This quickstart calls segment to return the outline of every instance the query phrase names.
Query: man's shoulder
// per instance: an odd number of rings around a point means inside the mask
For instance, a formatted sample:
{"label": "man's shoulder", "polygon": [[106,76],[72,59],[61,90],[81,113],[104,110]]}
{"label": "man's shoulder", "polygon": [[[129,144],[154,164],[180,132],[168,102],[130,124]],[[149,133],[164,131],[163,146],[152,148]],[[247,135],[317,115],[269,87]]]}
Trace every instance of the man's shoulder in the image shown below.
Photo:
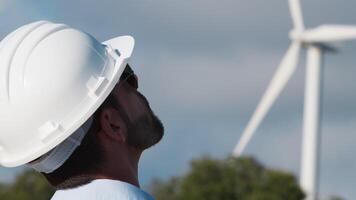
{"label": "man's shoulder", "polygon": [[55,193],[51,200],[75,200],[73,199],[100,200],[123,200],[127,199],[132,200],[154,200],[153,197],[144,191],[137,187],[128,183],[123,182],[114,180],[100,179],[101,180],[96,180],[86,185],[77,188],[65,190],[60,190]]}

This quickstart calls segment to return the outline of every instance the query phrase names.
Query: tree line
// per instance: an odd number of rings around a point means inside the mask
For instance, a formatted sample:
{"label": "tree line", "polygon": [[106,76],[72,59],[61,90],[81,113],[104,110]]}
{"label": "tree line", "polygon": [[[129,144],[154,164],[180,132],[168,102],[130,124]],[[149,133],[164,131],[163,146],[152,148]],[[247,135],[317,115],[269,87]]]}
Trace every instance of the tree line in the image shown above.
{"label": "tree line", "polygon": [[[158,200],[301,200],[306,196],[299,186],[296,178],[292,173],[280,170],[272,169],[266,167],[256,160],[250,157],[238,158],[229,157],[224,159],[216,159],[209,157],[203,157],[192,161],[190,169],[183,175],[169,178],[168,180],[154,180],[149,185],[149,192]],[[32,170],[28,170],[20,174],[12,184],[0,184],[0,200],[49,200],[55,191],[47,182],[42,175]],[[339,197],[331,197],[327,200],[343,200]]]}

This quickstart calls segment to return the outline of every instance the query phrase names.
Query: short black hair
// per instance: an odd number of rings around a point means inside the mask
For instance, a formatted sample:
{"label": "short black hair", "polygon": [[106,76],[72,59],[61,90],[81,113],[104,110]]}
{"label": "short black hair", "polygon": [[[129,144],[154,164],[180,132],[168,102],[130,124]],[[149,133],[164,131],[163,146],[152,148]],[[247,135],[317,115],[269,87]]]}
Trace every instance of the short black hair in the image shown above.
{"label": "short black hair", "polygon": [[[78,187],[86,184],[91,182],[92,180],[91,176],[105,160],[104,152],[99,140],[97,133],[101,130],[100,117],[103,110],[107,108],[115,108],[122,112],[122,107],[118,104],[114,93],[112,92],[106,99],[93,115],[93,122],[88,132],[82,141],[80,146],[76,149],[64,164],[59,168],[53,172],[48,174],[42,173],[46,178],[51,185],[57,189],[66,189]],[[120,82],[126,80],[127,77],[134,73],[128,63],[120,78]]]}
{"label": "short black hair", "polygon": [[57,189],[66,189],[78,187],[86,184],[91,182],[92,180],[91,176],[105,160],[103,149],[101,145],[97,133],[101,130],[100,120],[100,116],[103,110],[103,109],[117,106],[115,95],[111,93],[101,106],[97,110],[93,115],[93,122],[88,132],[84,138],[81,144],[73,153],[65,163],[59,168],[53,172],[48,174],[42,173],[53,187]]}

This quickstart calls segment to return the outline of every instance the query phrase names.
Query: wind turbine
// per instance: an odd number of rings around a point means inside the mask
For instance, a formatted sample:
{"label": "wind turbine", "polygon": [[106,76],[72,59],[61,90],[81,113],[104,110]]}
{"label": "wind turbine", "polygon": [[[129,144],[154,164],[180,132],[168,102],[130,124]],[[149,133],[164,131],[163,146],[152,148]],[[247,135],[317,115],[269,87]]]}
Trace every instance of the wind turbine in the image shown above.
{"label": "wind turbine", "polygon": [[320,124],[320,104],[321,78],[323,63],[323,56],[325,52],[335,50],[329,46],[330,43],[356,39],[356,26],[338,25],[323,25],[313,29],[305,29],[300,3],[300,0],[289,0],[289,6],[293,21],[294,27],[290,34],[292,43],[267,89],[242,135],[232,155],[236,157],[240,156],[269,110],[294,73],[297,66],[300,53],[302,47],[307,48],[307,61],[304,108],[303,130],[301,170],[300,179],[300,184],[307,196],[306,200],[313,200],[317,199],[318,161],[320,155],[319,148],[320,132],[319,128]]}

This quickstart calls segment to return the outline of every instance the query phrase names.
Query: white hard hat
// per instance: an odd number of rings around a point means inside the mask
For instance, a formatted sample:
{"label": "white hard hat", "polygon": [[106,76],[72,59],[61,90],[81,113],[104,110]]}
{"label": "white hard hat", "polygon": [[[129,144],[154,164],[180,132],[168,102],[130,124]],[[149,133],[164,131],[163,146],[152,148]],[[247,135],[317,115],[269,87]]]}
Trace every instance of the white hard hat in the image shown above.
{"label": "white hard hat", "polygon": [[80,128],[92,115],[104,101],[117,83],[132,53],[134,45],[134,39],[130,36],[117,37],[101,44],[94,38],[88,34],[77,30],[63,24],[56,24],[45,21],[39,21],[21,27],[6,37],[0,44],[0,165],[7,167],[14,167],[22,165],[34,160],[45,154],[68,138]]}

